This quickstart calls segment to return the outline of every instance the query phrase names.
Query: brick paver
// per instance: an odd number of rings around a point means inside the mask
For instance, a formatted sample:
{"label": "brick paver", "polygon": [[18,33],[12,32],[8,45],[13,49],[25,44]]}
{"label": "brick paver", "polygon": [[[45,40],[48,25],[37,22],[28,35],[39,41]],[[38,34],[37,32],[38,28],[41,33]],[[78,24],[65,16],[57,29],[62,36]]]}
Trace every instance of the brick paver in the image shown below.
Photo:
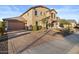
{"label": "brick paver", "polygon": [[44,32],[46,31],[35,31],[37,32],[32,32],[29,34],[24,35],[19,37],[13,38],[8,40],[8,47],[9,53],[18,53],[32,45],[34,43],[41,38],[41,36],[45,35],[47,33],[45,32],[49,32],[48,31]]}
{"label": "brick paver", "polygon": [[[74,54],[74,53],[79,53],[79,39],[78,38],[79,38],[79,33],[71,35],[66,37],[58,36],[57,34],[56,36],[53,37],[53,36],[49,35],[49,33],[52,34],[52,32],[50,32],[42,38],[40,39],[40,41],[35,43],[34,45],[35,45],[34,47],[32,46],[32,47],[30,47],[29,49],[27,49],[21,53],[25,53],[26,54],[26,53],[29,53],[29,54],[67,54],[67,53],[71,53]],[[42,42],[42,41],[44,41]],[[51,40],[51,41],[50,41]],[[39,42],[40,42],[40,43]],[[36,43],[37,43],[37,44]],[[39,43],[39,44],[38,43]]]}
{"label": "brick paver", "polygon": [[46,30],[42,31],[43,30],[37,31],[31,32],[31,33],[16,37],[17,38],[12,38],[8,40],[8,53],[24,53],[22,54],[26,53],[33,54],[31,53],[38,54],[45,54],[43,53],[48,54],[49,53],[50,54],[54,54],[52,53],[56,54],[71,53],[79,53],[79,46],[78,41],[79,43],[78,37],[79,39],[79,35],[78,31],[77,34],[69,35],[71,36],[64,37],[60,34],[55,34],[55,36],[53,31],[49,29],[50,30]]}

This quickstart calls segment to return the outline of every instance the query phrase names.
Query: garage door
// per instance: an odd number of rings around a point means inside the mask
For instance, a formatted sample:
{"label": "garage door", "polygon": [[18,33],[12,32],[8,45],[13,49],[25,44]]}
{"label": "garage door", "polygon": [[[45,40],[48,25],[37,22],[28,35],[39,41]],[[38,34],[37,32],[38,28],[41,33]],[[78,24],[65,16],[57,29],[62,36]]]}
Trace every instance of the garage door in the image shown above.
{"label": "garage door", "polygon": [[8,21],[8,29],[9,31],[14,30],[24,30],[25,28],[25,24],[23,22],[17,21],[15,21],[11,20],[13,21]]}

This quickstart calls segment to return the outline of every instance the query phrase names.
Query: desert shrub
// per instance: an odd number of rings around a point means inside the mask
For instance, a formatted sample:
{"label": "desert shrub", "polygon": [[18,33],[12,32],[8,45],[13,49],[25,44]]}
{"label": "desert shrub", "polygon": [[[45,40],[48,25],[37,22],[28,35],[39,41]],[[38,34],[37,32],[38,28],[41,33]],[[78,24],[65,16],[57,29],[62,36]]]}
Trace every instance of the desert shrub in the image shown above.
{"label": "desert shrub", "polygon": [[5,22],[0,22],[0,35],[3,36],[5,31]]}
{"label": "desert shrub", "polygon": [[0,35],[3,36],[4,32],[4,28],[1,27],[0,30]]}
{"label": "desert shrub", "polygon": [[64,36],[65,36],[75,33],[72,31],[68,28],[67,28],[63,30],[62,33]]}

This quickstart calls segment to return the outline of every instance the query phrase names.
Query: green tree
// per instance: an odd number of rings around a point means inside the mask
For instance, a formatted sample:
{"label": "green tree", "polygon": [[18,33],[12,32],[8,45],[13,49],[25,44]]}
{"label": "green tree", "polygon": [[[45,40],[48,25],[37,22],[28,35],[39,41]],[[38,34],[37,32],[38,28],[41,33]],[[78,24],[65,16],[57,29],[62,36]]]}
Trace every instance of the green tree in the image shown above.
{"label": "green tree", "polygon": [[0,21],[0,29],[2,26],[2,21]]}
{"label": "green tree", "polygon": [[60,22],[60,27],[63,27],[63,25],[70,25],[71,23],[64,19],[62,19],[58,22]]}
{"label": "green tree", "polygon": [[64,31],[66,33],[71,33],[71,30],[69,25],[71,25],[71,23],[67,20],[63,19],[58,22],[60,22],[60,26],[63,27],[65,27],[62,25],[68,25],[67,29],[66,27]]}
{"label": "green tree", "polygon": [[0,35],[4,35],[5,29],[5,22],[1,22],[0,20]]}

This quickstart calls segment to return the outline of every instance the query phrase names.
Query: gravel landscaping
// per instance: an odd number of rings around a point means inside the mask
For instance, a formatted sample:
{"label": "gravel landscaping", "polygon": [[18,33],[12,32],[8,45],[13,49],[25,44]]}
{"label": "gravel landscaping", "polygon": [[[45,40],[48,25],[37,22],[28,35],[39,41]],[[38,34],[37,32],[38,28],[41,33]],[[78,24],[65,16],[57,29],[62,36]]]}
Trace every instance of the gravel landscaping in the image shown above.
{"label": "gravel landscaping", "polygon": [[8,41],[4,41],[0,42],[0,54],[7,54],[8,52]]}

